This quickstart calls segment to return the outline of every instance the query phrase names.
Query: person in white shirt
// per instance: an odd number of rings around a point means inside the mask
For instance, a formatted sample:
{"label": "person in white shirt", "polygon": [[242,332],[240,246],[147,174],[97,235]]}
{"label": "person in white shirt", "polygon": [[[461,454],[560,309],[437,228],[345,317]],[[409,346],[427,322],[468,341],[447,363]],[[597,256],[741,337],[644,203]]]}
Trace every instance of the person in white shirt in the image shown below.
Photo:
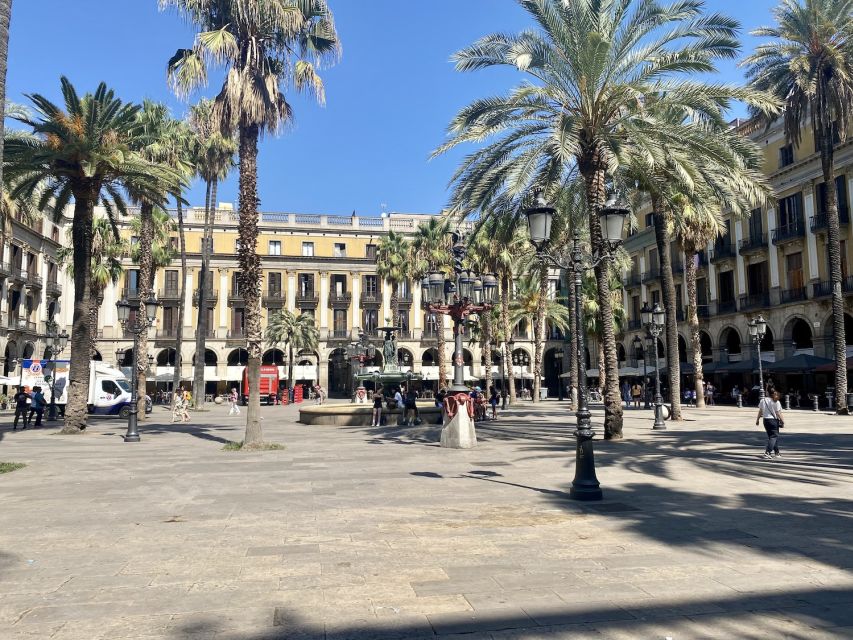
{"label": "person in white shirt", "polygon": [[767,442],[764,455],[764,459],[772,459],[771,453],[777,458],[781,457],[778,445],[779,431],[784,426],[781,403],[779,401],[779,393],[773,388],[769,388],[767,396],[760,400],[756,422],[756,427],[759,423],[759,419],[763,419],[764,428],[767,434]]}

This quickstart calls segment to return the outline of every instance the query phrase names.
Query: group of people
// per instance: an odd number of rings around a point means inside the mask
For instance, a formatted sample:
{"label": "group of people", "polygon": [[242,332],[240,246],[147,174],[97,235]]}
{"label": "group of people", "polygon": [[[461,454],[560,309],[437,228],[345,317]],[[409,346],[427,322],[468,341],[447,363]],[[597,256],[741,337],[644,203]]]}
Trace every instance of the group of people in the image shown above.
{"label": "group of people", "polygon": [[[379,386],[372,395],[372,427],[382,426],[384,408],[400,410],[404,425],[413,426],[419,422],[420,418],[417,403],[420,394],[414,388],[403,385],[391,389],[391,395],[385,396],[383,387]],[[497,407],[501,400],[501,394],[494,385],[489,388],[488,398],[479,386],[472,388],[468,393],[474,405],[475,413],[475,421],[488,420],[497,420]],[[435,406],[443,410],[445,399],[449,394],[448,389],[443,388],[438,391],[434,397]],[[491,419],[487,415],[487,406],[491,406]]]}
{"label": "group of people", "polygon": [[172,414],[172,423],[178,422],[187,423],[190,421],[189,411],[188,411],[191,398],[190,392],[181,386],[174,395],[174,404]]}
{"label": "group of people", "polygon": [[35,414],[35,421],[32,426],[38,427],[42,425],[42,418],[46,404],[46,400],[42,392],[42,388],[38,386],[33,387],[31,394],[26,391],[25,387],[21,386],[18,390],[14,397],[15,407],[15,413],[13,425],[13,430],[17,430],[20,418],[23,420],[23,424],[22,429],[26,429],[33,421],[33,417]]}

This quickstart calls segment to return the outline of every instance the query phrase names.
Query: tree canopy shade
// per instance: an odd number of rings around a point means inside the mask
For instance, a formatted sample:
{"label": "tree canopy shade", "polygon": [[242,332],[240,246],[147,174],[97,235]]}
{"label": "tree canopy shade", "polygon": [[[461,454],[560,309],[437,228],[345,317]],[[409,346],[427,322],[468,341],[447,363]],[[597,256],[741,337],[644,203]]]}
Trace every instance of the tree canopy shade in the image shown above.
{"label": "tree canopy shade", "polygon": [[257,254],[258,216],[257,161],[259,136],[265,132],[275,132],[292,119],[292,109],[285,97],[286,86],[313,94],[321,104],[325,99],[324,87],[318,72],[319,65],[336,61],[341,51],[332,15],[325,0],[160,0],[161,8],[174,8],[199,30],[192,48],[179,49],[168,63],[169,80],[176,92],[185,96],[207,83],[209,65],[222,66],[225,72],[225,79],[214,101],[213,113],[223,131],[237,129],[239,142],[239,243],[240,289],[246,304],[249,398],[244,448],[262,447],[259,386],[262,337],[260,299],[260,260]]}
{"label": "tree canopy shade", "polygon": [[89,315],[92,293],[92,273],[91,269],[94,207],[101,202],[113,224],[116,210],[126,212],[125,193],[132,192],[160,204],[165,198],[165,194],[179,190],[180,177],[169,168],[145,159],[135,150],[144,134],[139,118],[140,106],[122,102],[102,82],[92,94],[80,96],[67,78],[63,77],[61,83],[64,109],[38,94],[28,96],[37,111],[34,117],[21,117],[20,121],[31,127],[34,138],[9,140],[6,146],[4,165],[13,198],[41,193],[37,204],[41,210],[51,205],[56,212],[62,212],[74,198],[72,223],[74,284],[74,308],[72,325],[69,399],[63,433],[77,433],[86,426],[91,338]]}
{"label": "tree canopy shade", "polygon": [[[826,206],[830,279],[832,284],[833,327],[836,336],[834,357],[836,362],[835,405],[839,413],[847,413],[847,378],[841,255],[837,188],[835,183],[834,150],[836,142],[845,140],[853,109],[853,0],[782,0],[775,12],[776,26],[759,28],[752,35],[769,38],[744,61],[751,86],[770,92],[785,104],[784,125],[786,136],[795,143],[799,143],[803,127],[810,124],[821,156],[823,179],[826,186]],[[767,118],[766,114],[756,110],[755,115]]]}
{"label": "tree canopy shade", "polygon": [[[724,15],[703,13],[703,2],[687,0],[664,6],[653,0],[613,0],[566,2],[559,0],[517,0],[538,27],[515,35],[501,33],[489,35],[453,56],[459,71],[472,71],[495,66],[512,66],[525,75],[525,81],[505,95],[479,99],[462,109],[449,125],[450,139],[435,152],[440,153],[463,143],[483,144],[465,158],[453,176],[451,204],[462,211],[478,210],[486,214],[496,201],[514,198],[523,208],[539,190],[552,199],[578,173],[584,182],[592,250],[600,254],[607,252],[597,217],[618,168],[640,158],[651,167],[704,153],[710,135],[727,129],[726,112],[733,100],[741,99],[757,107],[772,109],[775,103],[748,89],[698,80],[695,76],[715,71],[715,61],[738,55],[737,23]],[[596,269],[607,382],[605,401],[605,438],[621,438],[622,416],[608,267],[600,264]],[[687,121],[663,122],[659,113],[670,110],[691,115]]]}

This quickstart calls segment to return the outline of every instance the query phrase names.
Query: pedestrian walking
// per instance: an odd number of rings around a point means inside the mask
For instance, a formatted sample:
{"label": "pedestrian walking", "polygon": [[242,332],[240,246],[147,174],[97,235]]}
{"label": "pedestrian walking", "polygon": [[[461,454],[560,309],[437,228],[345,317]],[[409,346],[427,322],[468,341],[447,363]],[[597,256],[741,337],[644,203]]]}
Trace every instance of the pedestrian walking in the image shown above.
{"label": "pedestrian walking", "polygon": [[188,390],[183,392],[183,396],[182,411],[181,415],[183,423],[187,423],[190,421],[190,417],[188,409],[190,405],[191,395]]}
{"label": "pedestrian walking", "polygon": [[779,401],[779,394],[774,388],[770,388],[766,397],[760,400],[759,404],[758,415],[756,419],[756,426],[758,426],[760,419],[763,419],[764,428],[767,435],[767,441],[764,454],[764,459],[772,459],[771,453],[777,458],[781,457],[778,444],[780,430],[784,425],[781,403]]}
{"label": "pedestrian walking", "polygon": [[643,390],[641,385],[636,380],[631,389],[631,395],[635,408],[640,408],[641,399]]}
{"label": "pedestrian walking", "polygon": [[241,413],[238,402],[238,392],[236,387],[232,387],[230,394],[230,403],[229,416],[235,414],[239,415]]}
{"label": "pedestrian walking", "polygon": [[381,392],[381,386],[374,391],[372,398],[373,402],[372,419],[372,426],[377,427],[381,426],[382,412],[382,407],[384,400],[383,394]]}
{"label": "pedestrian walking", "polygon": [[46,402],[40,386],[33,387],[33,391],[29,414],[26,422],[28,426],[32,421],[33,413],[37,417],[33,426],[42,426],[42,419]]}
{"label": "pedestrian walking", "polygon": [[622,384],[621,391],[622,400],[625,402],[626,407],[631,407],[631,391],[630,386],[627,380],[624,380]]}
{"label": "pedestrian walking", "polygon": [[18,392],[15,394],[14,399],[16,406],[13,425],[13,430],[17,430],[18,421],[22,418],[23,424],[23,429],[27,429],[27,413],[29,408],[28,403],[30,396],[26,393],[25,388],[22,386],[18,388]]}
{"label": "pedestrian walking", "polygon": [[500,395],[494,385],[490,387],[489,400],[489,405],[490,403],[492,413],[491,418],[493,421],[497,419],[497,406],[500,400]]}
{"label": "pedestrian walking", "polygon": [[418,393],[409,385],[406,391],[404,400],[406,415],[406,422],[408,426],[414,426],[415,422],[419,419],[417,405]]}

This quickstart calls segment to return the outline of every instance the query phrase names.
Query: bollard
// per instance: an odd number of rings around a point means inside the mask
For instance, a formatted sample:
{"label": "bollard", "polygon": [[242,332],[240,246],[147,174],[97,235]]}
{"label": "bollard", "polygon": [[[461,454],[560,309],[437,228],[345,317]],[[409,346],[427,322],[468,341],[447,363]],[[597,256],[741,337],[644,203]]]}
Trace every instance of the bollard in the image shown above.
{"label": "bollard", "polygon": [[819,398],[817,394],[816,393],[813,397],[813,411],[818,412],[819,410]]}
{"label": "bollard", "polygon": [[786,411],[791,409],[790,400],[790,394],[786,394],[785,397],[785,407]]}
{"label": "bollard", "polygon": [[742,408],[743,407],[742,400],[742,394],[738,394],[737,397],[737,404],[738,408]]}

